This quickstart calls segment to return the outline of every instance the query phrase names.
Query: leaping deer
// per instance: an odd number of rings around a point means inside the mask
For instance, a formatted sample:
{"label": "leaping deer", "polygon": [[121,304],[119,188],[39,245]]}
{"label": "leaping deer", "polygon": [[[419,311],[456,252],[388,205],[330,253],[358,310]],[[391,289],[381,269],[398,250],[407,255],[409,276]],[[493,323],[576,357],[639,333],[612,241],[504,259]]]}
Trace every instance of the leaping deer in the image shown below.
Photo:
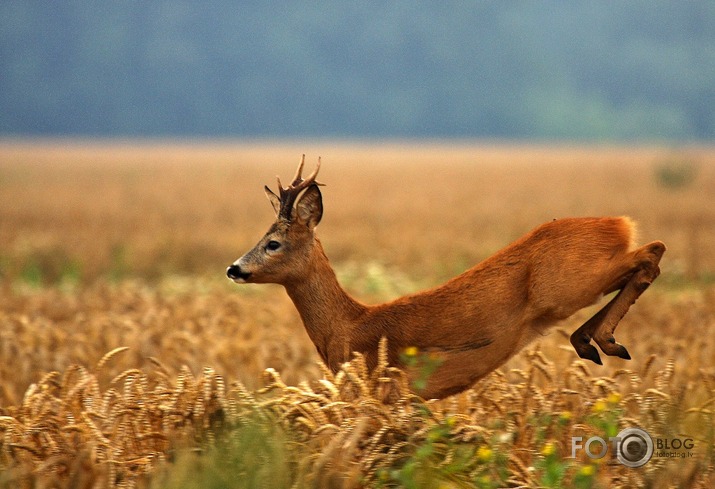
{"label": "leaping deer", "polygon": [[598,351],[590,342],[592,338],[605,354],[630,359],[629,351],[614,340],[613,331],[629,308],[660,273],[658,264],[666,248],[659,240],[635,249],[633,239],[633,223],[628,217],[564,218],[543,224],[492,256],[440,286],[378,305],[366,305],[349,296],[340,285],[315,233],[323,212],[322,198],[316,178],[321,164],[305,179],[302,174],[305,158],[304,154],[292,183],[284,189],[278,179],[279,196],[265,186],[265,192],[276,213],[277,219],[256,246],[228,267],[227,276],[237,283],[275,283],[283,285],[298,311],[308,334],[325,364],[334,372],[356,351],[364,353],[369,367],[375,368],[379,340],[385,336],[388,341],[388,357],[391,365],[402,366],[401,353],[410,346],[437,357],[439,365],[419,394],[425,398],[441,398],[463,391],[501,365],[549,327],[614,291],[620,291],[606,305],[572,334],[570,341],[580,357],[602,365]]}

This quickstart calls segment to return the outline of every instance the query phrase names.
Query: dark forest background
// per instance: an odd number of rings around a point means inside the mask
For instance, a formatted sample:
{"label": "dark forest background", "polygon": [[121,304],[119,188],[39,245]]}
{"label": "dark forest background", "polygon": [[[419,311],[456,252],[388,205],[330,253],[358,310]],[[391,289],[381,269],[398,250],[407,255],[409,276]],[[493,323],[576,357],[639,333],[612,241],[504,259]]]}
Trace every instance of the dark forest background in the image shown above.
{"label": "dark forest background", "polygon": [[360,2],[341,0],[328,2],[156,1],[4,1],[0,2],[0,136],[205,137],[428,137],[635,141],[712,141],[715,137],[715,1],[390,2]]}

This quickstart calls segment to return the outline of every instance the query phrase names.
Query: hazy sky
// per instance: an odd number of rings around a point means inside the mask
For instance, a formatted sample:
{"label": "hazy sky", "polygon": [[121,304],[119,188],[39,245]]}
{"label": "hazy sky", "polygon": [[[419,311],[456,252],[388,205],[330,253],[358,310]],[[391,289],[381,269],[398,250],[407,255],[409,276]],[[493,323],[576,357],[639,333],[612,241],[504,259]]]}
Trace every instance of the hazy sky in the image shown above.
{"label": "hazy sky", "polygon": [[715,1],[560,2],[297,2],[167,1],[137,2],[30,2],[6,0],[0,3],[0,135],[299,137],[431,137],[596,140],[711,140],[715,138]]}

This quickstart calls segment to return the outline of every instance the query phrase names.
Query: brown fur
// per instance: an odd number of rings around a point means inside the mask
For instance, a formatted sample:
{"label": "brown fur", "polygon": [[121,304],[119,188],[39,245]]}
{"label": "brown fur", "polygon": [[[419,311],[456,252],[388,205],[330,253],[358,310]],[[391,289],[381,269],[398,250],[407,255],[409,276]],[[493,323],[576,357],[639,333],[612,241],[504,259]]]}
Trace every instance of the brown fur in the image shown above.
{"label": "brown fur", "polygon": [[[256,247],[229,267],[228,275],[238,282],[270,282],[283,284],[300,314],[309,335],[324,362],[334,371],[356,351],[365,353],[370,368],[376,364],[378,344],[382,337],[388,338],[390,364],[401,366],[401,355],[407,347],[415,347],[438,360],[439,366],[419,395],[428,398],[442,398],[464,390],[502,364],[548,328],[613,291],[620,291],[607,305],[573,334],[570,340],[579,356],[601,364],[600,356],[589,340],[594,339],[604,353],[630,359],[627,349],[614,341],[613,331],[630,306],[659,274],[658,263],[666,247],[659,240],[633,250],[633,223],[626,217],[580,218],[559,219],[539,226],[502,250],[441,286],[379,305],[365,305],[350,297],[339,284],[314,230],[322,214],[322,199],[317,186],[301,179],[300,170],[294,182],[300,184],[302,195],[290,220],[280,217]],[[266,247],[271,240],[282,244],[278,251],[268,251]],[[291,186],[280,193],[290,195]]]}

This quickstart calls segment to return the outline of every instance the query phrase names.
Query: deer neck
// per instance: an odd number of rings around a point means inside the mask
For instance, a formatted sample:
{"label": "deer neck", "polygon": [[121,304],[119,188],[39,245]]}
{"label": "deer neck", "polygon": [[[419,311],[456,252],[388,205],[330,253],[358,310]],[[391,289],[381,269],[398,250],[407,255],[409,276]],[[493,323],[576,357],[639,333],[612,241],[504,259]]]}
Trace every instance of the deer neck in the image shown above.
{"label": "deer neck", "polygon": [[311,266],[305,276],[284,284],[287,292],[293,302],[301,317],[308,334],[326,363],[331,367],[337,362],[341,363],[348,358],[328,358],[330,352],[336,350],[329,348],[330,344],[336,345],[336,341],[348,341],[352,325],[365,313],[367,307],[349,296],[340,285],[319,241],[316,237],[312,251]]}

